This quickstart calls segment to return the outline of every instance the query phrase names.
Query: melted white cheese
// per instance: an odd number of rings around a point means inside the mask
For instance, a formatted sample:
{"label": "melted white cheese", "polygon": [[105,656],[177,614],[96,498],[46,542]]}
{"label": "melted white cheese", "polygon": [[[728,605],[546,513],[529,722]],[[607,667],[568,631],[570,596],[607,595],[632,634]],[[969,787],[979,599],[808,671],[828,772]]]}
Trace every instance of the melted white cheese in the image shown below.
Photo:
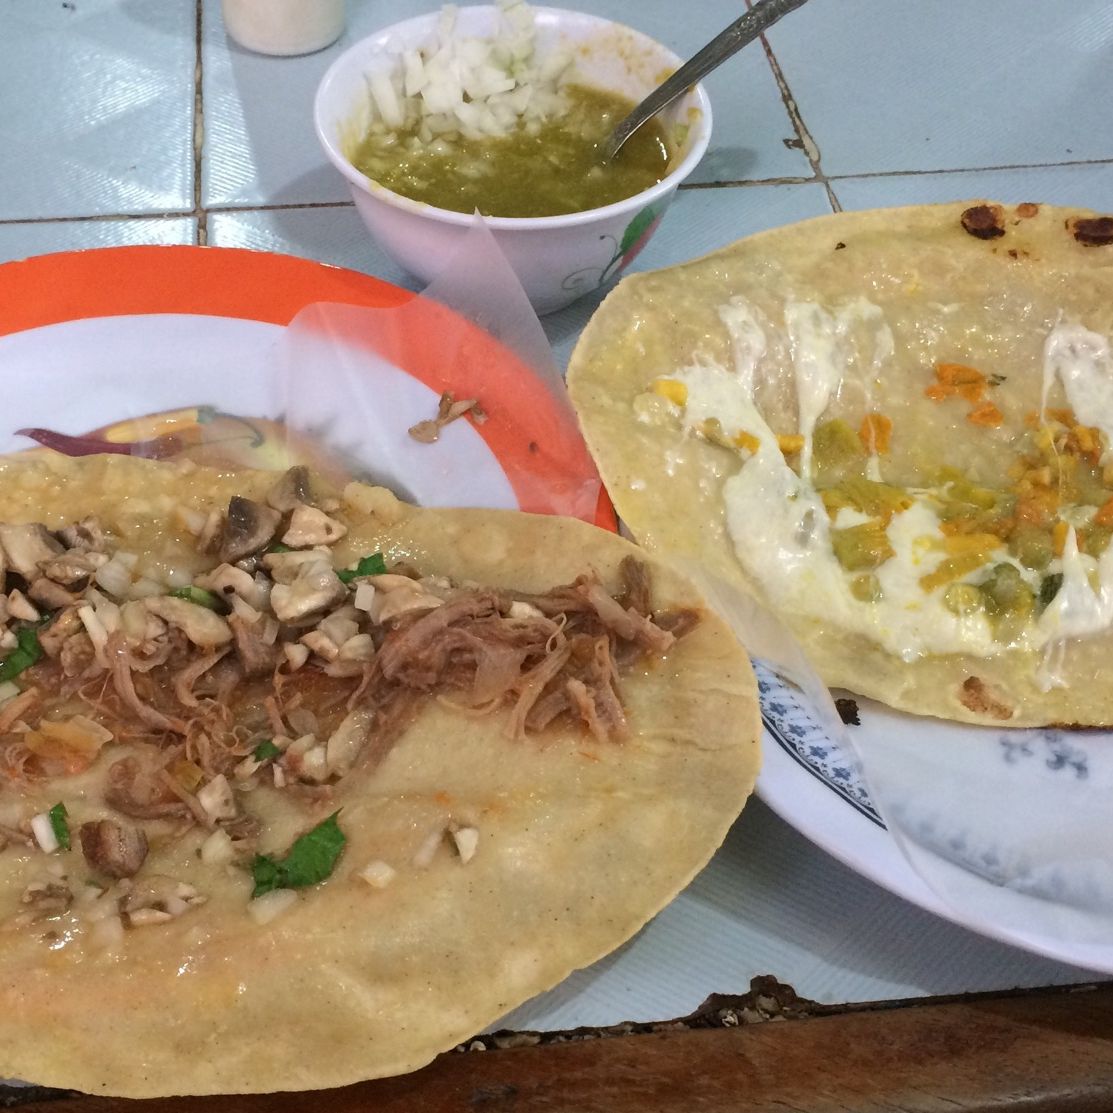
{"label": "melted white cheese", "polygon": [[[1079,552],[1074,528],[1069,528],[1062,558],[1056,564],[1063,577],[1060,588],[1039,619],[1038,625],[1047,638],[1065,638],[1083,636],[1105,629],[1113,622],[1113,546],[1106,548],[1099,561]],[[1091,584],[1091,575],[1097,581],[1097,591]]]}
{"label": "melted white cheese", "polygon": [[766,336],[751,307],[741,297],[736,297],[719,309],[719,316],[728,330],[731,340],[735,374],[739,380],[740,388],[747,398],[753,399],[756,366],[767,350]]}
{"label": "melted white cheese", "polygon": [[809,302],[799,303],[788,302],[785,307],[785,321],[790,339],[793,367],[798,398],[799,432],[805,437],[800,456],[801,475],[809,475],[811,470],[812,438],[816,424],[842,379],[847,360],[842,349],[843,328],[840,321],[817,304]]}
{"label": "melted white cheese", "polygon": [[1079,421],[1098,428],[1105,436],[1108,445],[1113,445],[1113,354],[1106,338],[1077,324],[1056,326],[1049,334],[1045,342],[1041,409],[1046,410],[1049,393],[1055,379],[1061,382],[1071,407]]}
{"label": "melted white cheese", "polygon": [[[738,297],[719,311],[732,339],[733,370],[708,361],[693,365],[674,375],[689,389],[683,419],[690,430],[714,418],[729,437],[743,431],[759,438],[759,448],[724,485],[727,527],[741,561],[775,607],[868,636],[906,661],[923,655],[962,652],[988,657],[1003,650],[983,612],[957,616],[944,605],[944,587],[925,592],[920,582],[945,559],[940,522],[929,492],[913,492],[913,506],[893,516],[886,532],[895,554],[875,571],[882,597],[877,603],[863,603],[850,592],[855,575],[842,569],[831,547],[829,516],[814,487],[790,469],[754,400],[755,371],[767,348],[767,338],[753,311]],[[832,313],[813,303],[789,303],[785,308],[805,449],[801,454],[801,476],[810,475],[811,434],[848,369],[847,332],[854,321],[875,325],[873,368],[877,372],[893,352],[893,339],[877,307],[860,299]],[[1053,561],[1046,572],[1062,572],[1062,587],[1040,617],[1015,644],[1026,649],[1046,649],[1038,680],[1048,687],[1059,683],[1058,666],[1063,639],[1094,633],[1113,625],[1113,545],[1098,562],[1080,553],[1072,527],[1062,559]],[[1044,403],[1053,378],[1058,377],[1078,417],[1101,429],[1113,445],[1113,360],[1107,340],[1078,326],[1056,326],[1045,345]],[[1042,576],[1023,567],[1002,549],[994,553],[994,562],[1010,562],[1036,592]],[[841,510],[835,525],[841,529],[868,519],[856,511]],[[972,582],[984,577],[984,567],[964,578]]]}

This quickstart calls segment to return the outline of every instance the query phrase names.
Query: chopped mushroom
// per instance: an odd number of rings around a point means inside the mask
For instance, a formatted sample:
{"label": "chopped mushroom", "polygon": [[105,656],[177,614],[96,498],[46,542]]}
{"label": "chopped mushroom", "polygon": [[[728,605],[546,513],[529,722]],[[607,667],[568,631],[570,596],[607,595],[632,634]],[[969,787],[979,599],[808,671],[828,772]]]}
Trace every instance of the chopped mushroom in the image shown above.
{"label": "chopped mushroom", "polygon": [[26,578],[37,574],[39,565],[51,560],[63,552],[63,547],[42,524],[35,523],[14,525],[0,523],[0,541],[7,559],[8,566]]}
{"label": "chopped mushroom", "polygon": [[239,496],[233,496],[230,500],[224,524],[219,553],[220,560],[231,564],[257,553],[267,546],[273,539],[283,516],[276,510]]}
{"label": "chopped mushroom", "polygon": [[83,590],[96,570],[109,560],[104,553],[85,554],[78,552],[68,552],[43,564],[41,570],[46,577],[75,591]]}
{"label": "chopped mushroom", "polygon": [[288,469],[280,480],[271,488],[266,497],[268,505],[283,514],[293,511],[298,504],[310,504],[312,501],[308,470],[303,464]]}
{"label": "chopped mushroom", "polygon": [[209,609],[184,599],[168,596],[152,596],[143,600],[148,610],[183,632],[192,643],[202,648],[216,648],[233,640],[233,632],[226,620]]}
{"label": "chopped mushroom", "polygon": [[27,906],[25,911],[15,918],[16,925],[35,923],[40,920],[61,914],[69,909],[73,900],[73,895],[68,885],[58,881],[36,881],[28,885],[21,896],[21,904]]}
{"label": "chopped mushroom", "polygon": [[60,583],[45,576],[40,576],[32,581],[28,590],[28,594],[33,601],[40,604],[48,610],[56,610],[72,606],[78,603],[82,597],[79,593],[69,590]]}
{"label": "chopped mushroom", "polygon": [[13,618],[33,622],[38,620],[40,616],[39,612],[28,600],[22,592],[16,589],[9,594],[7,602],[8,614]]}
{"label": "chopped mushroom", "polygon": [[231,564],[223,563],[207,574],[196,577],[194,582],[196,586],[209,591],[224,599],[236,595],[257,610],[265,603],[264,594],[256,580],[250,573]]}
{"label": "chopped mushroom", "polygon": [[277,583],[271,591],[271,605],[275,615],[281,622],[293,622],[321,612],[346,598],[348,590],[337,576],[325,554],[317,554],[319,559],[300,564],[295,578],[288,584]]}
{"label": "chopped mushroom", "polygon": [[88,516],[80,522],[65,527],[58,532],[58,536],[69,549],[84,552],[103,553],[106,546],[106,537],[103,529],[95,516]]}
{"label": "chopped mushroom", "polygon": [[164,923],[184,914],[194,907],[204,903],[206,899],[192,886],[164,876],[156,875],[146,878],[141,885],[135,885],[121,900],[121,909],[130,927],[154,925]]}
{"label": "chopped mushroom", "polygon": [[332,545],[346,535],[347,527],[314,507],[303,504],[299,504],[294,508],[288,528],[282,537],[282,542],[294,548],[305,548],[323,544]]}
{"label": "chopped mushroom", "polygon": [[109,819],[84,823],[79,830],[82,851],[86,860],[95,871],[116,879],[134,876],[142,866],[148,853],[148,841],[142,829]]}
{"label": "chopped mushroom", "polygon": [[267,644],[262,635],[262,621],[250,623],[234,613],[226,619],[233,634],[235,650],[243,669],[245,677],[250,678],[265,676],[272,672],[277,662],[277,650],[273,644]]}

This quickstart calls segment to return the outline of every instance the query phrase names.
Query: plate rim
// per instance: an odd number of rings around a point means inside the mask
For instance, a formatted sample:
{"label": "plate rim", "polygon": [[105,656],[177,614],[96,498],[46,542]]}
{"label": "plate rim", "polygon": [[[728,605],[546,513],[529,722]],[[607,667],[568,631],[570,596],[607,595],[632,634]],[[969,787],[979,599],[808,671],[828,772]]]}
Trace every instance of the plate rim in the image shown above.
{"label": "plate rim", "polygon": [[[598,474],[570,409],[563,414],[556,398],[513,350],[459,313],[435,301],[366,273],[293,255],[205,245],[124,245],[36,255],[0,264],[0,337],[81,319],[169,314],[235,318],[285,326],[306,307],[321,303],[398,312],[400,327],[388,329],[372,343],[353,328],[345,332],[438,393],[448,389],[497,400],[508,397],[527,421],[487,422],[475,428],[501,465],[523,512],[553,513],[570,461]],[[615,512],[601,481],[590,521],[613,532],[618,528]]]}

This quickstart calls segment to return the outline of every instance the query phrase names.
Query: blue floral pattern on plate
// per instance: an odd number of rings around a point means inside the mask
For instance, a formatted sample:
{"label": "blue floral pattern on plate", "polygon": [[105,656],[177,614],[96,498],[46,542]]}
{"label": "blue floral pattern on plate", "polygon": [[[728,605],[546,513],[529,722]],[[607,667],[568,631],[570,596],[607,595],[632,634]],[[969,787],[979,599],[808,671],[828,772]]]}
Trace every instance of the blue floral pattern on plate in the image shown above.
{"label": "blue floral pattern on plate", "polygon": [[768,736],[798,763],[864,816],[880,827],[886,826],[872,802],[862,777],[857,759],[829,737],[804,696],[793,686],[780,677],[768,663],[755,659],[754,666],[758,682],[763,722]]}

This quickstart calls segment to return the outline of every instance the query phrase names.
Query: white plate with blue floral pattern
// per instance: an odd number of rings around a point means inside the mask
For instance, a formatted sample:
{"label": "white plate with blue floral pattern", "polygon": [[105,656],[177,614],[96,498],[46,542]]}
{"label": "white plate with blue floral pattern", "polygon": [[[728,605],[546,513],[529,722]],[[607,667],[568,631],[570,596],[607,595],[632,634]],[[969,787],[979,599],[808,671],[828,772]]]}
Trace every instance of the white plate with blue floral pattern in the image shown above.
{"label": "white plate with blue floral pattern", "polygon": [[[858,873],[926,909],[980,933],[1086,969],[1113,971],[1113,824],[1106,822],[1107,803],[1113,800],[1113,733],[1096,731],[986,729],[904,715],[866,699],[835,698],[852,744],[835,739],[805,694],[760,659],[755,661],[765,729],[765,764],[756,790],[766,803],[795,828]],[[868,762],[869,782],[861,769],[863,757]]]}

